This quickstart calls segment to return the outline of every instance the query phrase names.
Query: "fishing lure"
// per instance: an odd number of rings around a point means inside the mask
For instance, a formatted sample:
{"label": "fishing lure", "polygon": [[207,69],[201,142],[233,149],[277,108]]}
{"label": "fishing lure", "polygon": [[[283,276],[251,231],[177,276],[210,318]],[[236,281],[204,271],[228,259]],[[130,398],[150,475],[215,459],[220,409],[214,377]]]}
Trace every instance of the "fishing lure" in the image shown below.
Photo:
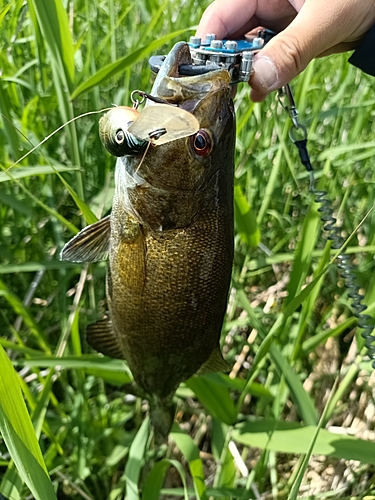
{"label": "fishing lure", "polygon": [[123,106],[114,107],[99,120],[99,133],[102,142],[110,153],[117,157],[130,156],[137,155],[145,151],[150,142],[155,145],[160,145],[175,140],[195,134],[199,129],[199,124],[197,119],[190,113],[181,108],[168,104],[156,104],[144,107],[140,113],[138,109],[139,102],[134,100],[135,105],[133,107]]}

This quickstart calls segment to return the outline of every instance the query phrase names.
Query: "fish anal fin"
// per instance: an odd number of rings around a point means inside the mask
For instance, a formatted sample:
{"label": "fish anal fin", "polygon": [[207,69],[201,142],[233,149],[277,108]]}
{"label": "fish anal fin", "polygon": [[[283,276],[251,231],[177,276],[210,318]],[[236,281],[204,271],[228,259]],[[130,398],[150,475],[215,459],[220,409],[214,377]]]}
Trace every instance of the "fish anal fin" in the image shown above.
{"label": "fish anal fin", "polygon": [[65,245],[60,254],[60,259],[63,260],[73,262],[96,262],[106,260],[108,256],[110,233],[110,214],[108,216],[84,228]]}
{"label": "fish anal fin", "polygon": [[219,348],[217,346],[214,350],[206,362],[201,366],[197,372],[198,375],[201,375],[214,372],[227,372],[231,369],[229,365],[223,358]]}
{"label": "fish anal fin", "polygon": [[105,355],[113,358],[124,359],[124,357],[118,340],[113,331],[112,322],[106,315],[104,318],[88,326],[86,330],[86,339],[89,345],[99,352]]}

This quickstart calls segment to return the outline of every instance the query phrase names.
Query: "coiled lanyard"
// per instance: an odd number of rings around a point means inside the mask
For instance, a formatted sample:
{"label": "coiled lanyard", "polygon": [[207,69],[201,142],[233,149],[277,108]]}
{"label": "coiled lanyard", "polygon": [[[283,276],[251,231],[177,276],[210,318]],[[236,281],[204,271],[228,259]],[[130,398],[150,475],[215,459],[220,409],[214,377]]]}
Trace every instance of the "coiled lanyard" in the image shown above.
{"label": "coiled lanyard", "polygon": [[289,83],[278,91],[278,98],[280,103],[283,108],[289,115],[292,121],[292,125],[289,131],[289,137],[298,149],[301,162],[309,173],[310,181],[309,191],[313,193],[315,202],[320,205],[318,211],[321,215],[320,217],[327,235],[326,239],[332,242],[332,248],[340,251],[337,256],[338,264],[345,286],[349,291],[348,295],[352,300],[352,306],[354,315],[357,319],[359,327],[363,330],[361,334],[364,339],[368,354],[372,362],[372,366],[375,370],[375,334],[371,316],[363,313],[368,307],[362,303],[364,296],[360,292],[360,287],[357,281],[353,266],[348,255],[346,254],[345,241],[340,233],[340,229],[337,224],[337,220],[333,215],[332,202],[328,196],[327,191],[315,189],[315,178],[309,155],[307,148],[307,130],[305,126],[298,121],[298,112]]}

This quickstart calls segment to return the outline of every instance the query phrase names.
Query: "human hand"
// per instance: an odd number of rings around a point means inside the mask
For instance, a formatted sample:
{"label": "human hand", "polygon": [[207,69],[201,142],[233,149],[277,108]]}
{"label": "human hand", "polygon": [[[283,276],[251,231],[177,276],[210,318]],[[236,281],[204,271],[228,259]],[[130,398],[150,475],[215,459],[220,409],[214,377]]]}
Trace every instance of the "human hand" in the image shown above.
{"label": "human hand", "polygon": [[215,33],[218,39],[228,38],[233,39],[239,38],[257,27],[263,27],[279,32],[254,58],[253,63],[254,73],[249,81],[252,88],[250,97],[254,101],[263,101],[268,94],[286,84],[301,72],[313,58],[354,49],[375,22],[375,0],[231,0],[215,0],[205,11],[198,27],[197,36],[204,38],[207,33]]}

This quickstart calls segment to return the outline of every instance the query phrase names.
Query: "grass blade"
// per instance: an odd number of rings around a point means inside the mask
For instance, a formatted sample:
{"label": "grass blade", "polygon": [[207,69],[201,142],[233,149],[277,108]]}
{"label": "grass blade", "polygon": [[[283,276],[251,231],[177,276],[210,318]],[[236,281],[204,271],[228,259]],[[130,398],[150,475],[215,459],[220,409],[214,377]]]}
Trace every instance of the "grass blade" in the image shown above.
{"label": "grass blade", "polygon": [[220,384],[215,382],[214,377],[216,374],[205,376],[196,376],[189,379],[186,384],[189,388],[193,390],[197,397],[201,402],[210,412],[214,416],[225,423],[229,425],[233,424],[236,420],[236,409],[230,395],[229,389]]}
{"label": "grass blade", "polygon": [[[301,454],[306,453],[309,448],[311,442],[315,439],[316,426],[303,426],[297,423],[286,422],[267,419],[259,419],[237,425],[232,432],[232,436],[233,440],[246,445],[283,453],[292,453]],[[324,429],[321,429],[316,439],[313,453],[316,454],[329,456],[347,460],[357,460],[371,464],[375,464],[375,443],[355,438],[351,436],[339,434],[335,434]]]}
{"label": "grass blade", "polygon": [[32,3],[37,15],[38,22],[44,37],[51,51],[53,59],[62,81],[66,82],[70,90],[74,81],[74,47],[66,13],[61,0],[28,0],[29,3]]}
{"label": "grass blade", "polygon": [[318,421],[318,418],[316,410],[309,396],[303,387],[301,382],[293,371],[289,363],[282,355],[275,345],[271,345],[270,352],[273,360],[276,364],[278,369],[285,379],[288,385],[294,400],[304,421],[309,425],[316,425]]}
{"label": "grass blade", "polygon": [[199,449],[190,436],[184,433],[180,428],[177,423],[174,423],[172,428],[171,435],[174,440],[188,462],[193,479],[195,492],[197,500],[206,500],[207,497],[206,492],[206,486],[204,480],[203,464],[199,454]]}
{"label": "grass blade", "polygon": [[10,0],[7,5],[5,5],[0,12],[0,26],[3,22],[4,18],[14,3],[14,0]]}
{"label": "grass blade", "polygon": [[[240,488],[207,488],[207,495],[212,498],[216,498],[223,499],[227,500],[229,498],[234,500],[238,500],[241,496],[243,490]],[[160,492],[164,495],[169,495],[167,496],[175,497],[179,500],[184,493],[184,490],[181,488],[165,488]],[[192,489],[188,489],[187,492],[190,499],[194,499],[194,492]],[[159,498],[164,498],[163,496]]]}
{"label": "grass blade", "polygon": [[245,244],[255,247],[260,243],[260,233],[255,216],[250,206],[239,185],[235,185],[234,190],[234,198],[235,220],[237,231]]}
{"label": "grass blade", "polygon": [[147,442],[149,437],[150,427],[149,418],[147,417],[143,422],[135,438],[134,439],[129,451],[129,457],[125,469],[124,477],[126,480],[126,500],[140,500],[138,483]]}
{"label": "grass blade", "polygon": [[[298,492],[302,483],[303,478],[308,466],[309,460],[314,448],[315,444],[324,421],[326,417],[326,413],[328,410],[330,401],[328,401],[324,411],[320,418],[308,450],[301,464],[297,473],[295,481],[293,483],[288,500],[297,500]],[[331,391],[330,400],[332,399],[337,383],[338,379],[336,379],[334,386]]]}
{"label": "grass blade", "polygon": [[188,493],[187,489],[186,484],[185,472],[182,466],[178,461],[169,459],[162,459],[161,461],[157,462],[153,468],[150,472],[145,482],[142,495],[142,500],[159,500],[161,490],[165,476],[169,468],[172,466],[177,470],[181,478],[184,488],[184,500],[188,500]]}
{"label": "grass blade", "polygon": [[181,35],[192,28],[188,28],[176,31],[165,36],[135,51],[128,55],[123,57],[103,68],[94,75],[77,87],[71,95],[71,99],[74,100],[83,93],[90,90],[97,85],[102,84],[110,78],[144,58],[154,50],[171,40]]}
{"label": "grass blade", "polygon": [[24,401],[22,395],[17,376],[12,365],[3,348],[0,345],[0,363],[2,375],[0,378],[0,427],[1,433],[11,456],[23,480],[26,484],[37,500],[57,499],[51,482],[36,438],[34,429]]}
{"label": "grass blade", "polygon": [[75,170],[79,170],[79,167],[66,167],[62,165],[57,166],[39,165],[24,167],[20,167],[13,169],[11,175],[4,171],[2,175],[0,175],[0,183],[17,179],[28,177],[41,175],[52,174],[58,172],[66,172]]}
{"label": "grass blade", "polygon": [[11,147],[12,154],[16,160],[20,157],[20,150],[19,137],[15,128],[11,120],[11,104],[8,97],[7,93],[1,81],[0,82],[0,111],[2,116],[4,129],[7,139]]}
{"label": "grass blade", "polygon": [[1,480],[0,489],[7,499],[16,500],[20,500],[22,492],[24,485],[21,477],[12,460]]}
{"label": "grass blade", "polygon": [[9,290],[5,284],[0,279],[0,297],[4,297],[12,307],[17,314],[20,315],[25,323],[37,340],[40,346],[46,353],[50,353],[50,349],[46,340],[43,333],[38,325],[30,314],[27,307],[22,303],[18,297]]}

